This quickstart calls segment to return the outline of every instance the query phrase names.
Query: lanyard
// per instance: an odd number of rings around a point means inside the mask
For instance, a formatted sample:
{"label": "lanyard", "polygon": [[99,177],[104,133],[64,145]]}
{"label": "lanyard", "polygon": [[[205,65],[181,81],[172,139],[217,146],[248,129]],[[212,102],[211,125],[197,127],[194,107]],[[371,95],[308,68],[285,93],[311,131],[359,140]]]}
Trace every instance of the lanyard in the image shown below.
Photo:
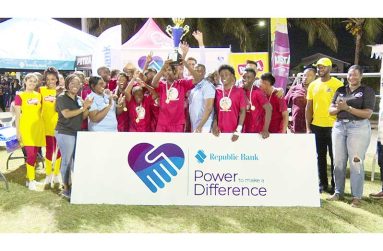
{"label": "lanyard", "polygon": [[[228,94],[227,98],[231,99],[230,98],[231,92],[234,86],[235,85],[232,85]],[[222,92],[223,98],[225,98],[224,87],[222,84],[221,88],[222,86]]]}

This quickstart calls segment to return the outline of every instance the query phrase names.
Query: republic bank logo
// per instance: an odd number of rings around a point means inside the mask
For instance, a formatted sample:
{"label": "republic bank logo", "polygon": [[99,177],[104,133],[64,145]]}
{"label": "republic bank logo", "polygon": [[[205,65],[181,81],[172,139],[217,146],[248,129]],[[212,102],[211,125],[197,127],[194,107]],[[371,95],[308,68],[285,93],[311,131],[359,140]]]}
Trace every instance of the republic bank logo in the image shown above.
{"label": "republic bank logo", "polygon": [[179,170],[181,170],[185,161],[185,156],[181,148],[175,144],[169,143],[163,144],[156,148],[152,145],[148,143],[141,143],[134,146],[130,151],[128,155],[128,162],[130,167],[136,174],[153,193],[157,192],[159,187],[161,189],[165,187],[165,182],[170,183],[173,177],[177,176]]}
{"label": "republic bank logo", "polygon": [[205,160],[207,157],[204,151],[202,150],[198,150],[197,154],[194,156],[196,158],[198,163],[203,164]]}

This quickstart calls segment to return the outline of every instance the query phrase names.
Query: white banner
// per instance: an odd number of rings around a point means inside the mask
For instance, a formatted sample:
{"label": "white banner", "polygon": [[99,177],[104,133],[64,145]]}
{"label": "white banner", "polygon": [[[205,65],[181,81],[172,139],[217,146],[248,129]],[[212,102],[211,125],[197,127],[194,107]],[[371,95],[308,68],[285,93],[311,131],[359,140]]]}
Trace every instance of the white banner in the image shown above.
{"label": "white banner", "polygon": [[221,134],[218,138],[210,134],[131,133],[79,132],[77,140],[75,165],[74,169],[71,203],[78,204],[103,204],[154,205],[258,206],[320,206],[314,136],[303,134],[274,134],[264,141],[258,134],[242,134],[237,142],[230,142],[231,134]]}

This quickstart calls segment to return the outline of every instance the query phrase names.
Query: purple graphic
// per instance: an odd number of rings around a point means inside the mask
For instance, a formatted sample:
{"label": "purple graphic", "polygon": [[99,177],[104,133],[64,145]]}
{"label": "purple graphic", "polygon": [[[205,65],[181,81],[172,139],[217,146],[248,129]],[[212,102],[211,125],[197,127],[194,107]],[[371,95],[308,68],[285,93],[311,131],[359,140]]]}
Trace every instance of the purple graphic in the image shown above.
{"label": "purple graphic", "polygon": [[290,56],[289,41],[288,34],[276,31],[275,36],[274,48],[272,56],[272,73],[276,80],[274,87],[281,87],[285,89],[288,82],[289,69],[290,61]]}
{"label": "purple graphic", "polygon": [[148,143],[141,143],[134,146],[130,151],[128,155],[128,162],[130,167],[145,184],[153,193],[157,192],[157,187],[164,188],[165,184],[163,181],[170,183],[171,179],[171,176],[175,177],[178,173],[177,170],[181,170],[184,164],[185,156],[181,148],[175,144],[167,143],[156,148],[152,145]]}
{"label": "purple graphic", "polygon": [[[152,68],[157,69],[155,70],[159,71],[163,65],[164,62],[162,58],[158,56],[153,56],[152,59],[153,60],[149,63],[149,67]],[[143,69],[146,61],[146,56],[141,56],[138,60],[138,66],[142,69]]]}

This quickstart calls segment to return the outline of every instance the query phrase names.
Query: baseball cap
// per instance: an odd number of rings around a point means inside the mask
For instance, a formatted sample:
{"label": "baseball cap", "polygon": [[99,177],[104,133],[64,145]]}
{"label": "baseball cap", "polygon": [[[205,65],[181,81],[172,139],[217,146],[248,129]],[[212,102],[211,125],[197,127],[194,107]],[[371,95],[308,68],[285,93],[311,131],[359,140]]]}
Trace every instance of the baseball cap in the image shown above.
{"label": "baseball cap", "polygon": [[330,59],[328,58],[322,58],[318,60],[316,64],[313,64],[314,67],[315,65],[315,67],[319,65],[322,65],[327,67],[328,66],[332,66],[332,63]]}

